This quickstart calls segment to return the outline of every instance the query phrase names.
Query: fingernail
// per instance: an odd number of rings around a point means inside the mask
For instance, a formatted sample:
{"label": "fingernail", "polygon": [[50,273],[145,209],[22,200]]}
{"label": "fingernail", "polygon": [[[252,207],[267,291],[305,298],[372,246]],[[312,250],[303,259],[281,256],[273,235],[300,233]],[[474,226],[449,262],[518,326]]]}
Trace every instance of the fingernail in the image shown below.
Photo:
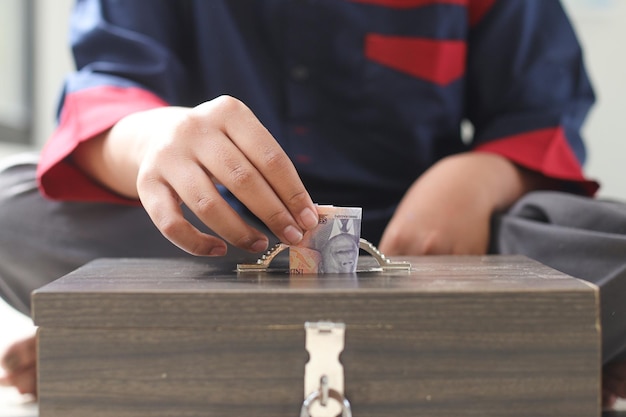
{"label": "fingernail", "polygon": [[211,249],[209,253],[209,256],[224,256],[227,252],[227,248],[224,246],[219,246]]}
{"label": "fingernail", "polygon": [[319,219],[315,214],[310,208],[305,208],[300,214],[300,218],[303,224],[307,230],[312,229],[318,225]]}
{"label": "fingernail", "polygon": [[292,244],[296,244],[300,242],[302,240],[303,236],[302,232],[301,232],[293,226],[289,225],[284,229],[283,233],[288,243]]}
{"label": "fingernail", "polygon": [[253,252],[261,252],[267,249],[268,245],[268,241],[264,239],[260,239],[256,241],[248,248]]}

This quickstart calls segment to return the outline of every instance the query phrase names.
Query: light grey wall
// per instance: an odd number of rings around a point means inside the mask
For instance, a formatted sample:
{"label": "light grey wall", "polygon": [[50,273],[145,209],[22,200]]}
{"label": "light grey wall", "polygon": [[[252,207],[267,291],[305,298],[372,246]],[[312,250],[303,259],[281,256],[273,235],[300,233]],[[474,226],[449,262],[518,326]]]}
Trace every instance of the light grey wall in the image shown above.
{"label": "light grey wall", "polygon": [[63,79],[67,73],[73,69],[73,63],[68,45],[68,34],[67,30],[70,10],[75,0],[34,0],[35,8],[35,27],[34,88],[35,102],[33,112],[34,117],[33,140],[37,147],[41,147],[53,130],[56,123],[56,109]]}
{"label": "light grey wall", "polygon": [[601,182],[600,196],[626,199],[626,50],[623,45],[626,38],[626,0],[563,0],[574,23],[585,53],[586,61],[597,95],[597,103],[587,119],[583,132],[588,145],[589,155],[587,166],[587,173]]}
{"label": "light grey wall", "polygon": [[24,42],[15,41],[23,39],[25,17],[26,13],[20,0],[5,1],[0,4],[0,55],[2,59],[0,67],[0,80],[10,80],[10,82],[0,82],[0,123],[12,125],[17,128],[23,128],[27,123],[28,104],[25,99],[26,77],[26,61],[23,55]]}
{"label": "light grey wall", "polygon": [[[626,36],[626,0],[563,0],[577,31],[584,48],[588,68],[592,77],[598,98],[598,102],[586,122],[583,132],[588,144],[589,154],[586,173],[602,182],[601,196],[626,199],[626,51],[622,43]],[[62,79],[73,66],[67,44],[67,33],[68,15],[74,0],[35,0],[37,26],[35,77],[36,103],[35,112],[35,141],[40,147],[52,131],[55,123],[55,110]]]}

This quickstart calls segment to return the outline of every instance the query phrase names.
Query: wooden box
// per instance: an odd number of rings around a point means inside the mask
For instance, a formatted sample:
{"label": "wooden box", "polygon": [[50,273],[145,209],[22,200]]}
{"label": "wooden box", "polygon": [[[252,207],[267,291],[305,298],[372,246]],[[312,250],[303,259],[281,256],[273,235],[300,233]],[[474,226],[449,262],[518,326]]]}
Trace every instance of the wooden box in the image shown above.
{"label": "wooden box", "polygon": [[341,358],[344,369],[346,395],[355,417],[406,417],[451,416],[591,417],[600,415],[600,336],[597,288],[523,257],[494,256],[480,257],[441,256],[404,258],[412,263],[412,272],[372,272],[353,275],[293,276],[278,272],[236,274],[232,264],[207,260],[102,259],[86,265],[33,293],[33,313],[38,332],[40,417],[157,417],[298,416],[304,398],[305,322],[331,321],[345,324],[345,345]]}

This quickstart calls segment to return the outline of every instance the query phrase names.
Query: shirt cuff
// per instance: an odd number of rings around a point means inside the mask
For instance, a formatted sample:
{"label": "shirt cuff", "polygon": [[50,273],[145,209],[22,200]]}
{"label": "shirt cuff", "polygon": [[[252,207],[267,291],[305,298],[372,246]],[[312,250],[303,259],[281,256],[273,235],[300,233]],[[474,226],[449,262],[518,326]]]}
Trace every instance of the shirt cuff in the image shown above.
{"label": "shirt cuff", "polygon": [[591,197],[597,192],[599,185],[596,181],[588,179],[584,176],[581,165],[569,145],[562,127],[555,127],[536,130],[509,136],[478,145],[474,150],[494,153],[498,154],[525,168],[538,172],[547,177],[571,183]]}
{"label": "shirt cuff", "polygon": [[168,105],[161,98],[145,90],[137,88],[124,88],[109,86],[100,86],[66,94],[60,117],[59,125],[43,149],[37,170],[37,178],[40,191],[45,197],[58,200],[91,201],[136,204],[135,202],[118,195],[95,182],[72,163],[68,157],[79,144],[92,138],[109,129],[125,116],[133,113]]}

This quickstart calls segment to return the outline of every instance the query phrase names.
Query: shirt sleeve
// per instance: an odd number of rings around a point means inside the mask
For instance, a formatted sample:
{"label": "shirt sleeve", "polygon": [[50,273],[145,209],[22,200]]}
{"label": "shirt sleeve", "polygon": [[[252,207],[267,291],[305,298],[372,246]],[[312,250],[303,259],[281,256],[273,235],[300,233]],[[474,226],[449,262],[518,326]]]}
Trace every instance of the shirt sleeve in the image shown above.
{"label": "shirt sleeve", "polygon": [[185,31],[178,28],[182,7],[176,7],[176,1],[156,0],[135,0],[128,3],[102,0],[78,0],[72,13],[70,24],[70,39],[77,70],[66,78],[60,102],[58,126],[43,148],[37,173],[40,191],[48,198],[63,200],[102,201],[126,203],[130,201],[112,192],[93,181],[72,163],[70,155],[78,145],[109,129],[122,118],[132,113],[167,105],[187,105],[191,103],[186,57]]}
{"label": "shirt sleeve", "polygon": [[468,118],[474,126],[475,132],[472,146],[474,150],[500,154],[517,164],[551,178],[562,180],[565,188],[591,195],[598,190],[598,183],[585,177],[582,168],[586,155],[580,129],[586,115],[595,99],[591,84],[584,67],[582,52],[571,24],[558,0],[473,0],[480,10],[480,19],[476,18],[470,33],[468,57],[468,90],[466,106]]}

